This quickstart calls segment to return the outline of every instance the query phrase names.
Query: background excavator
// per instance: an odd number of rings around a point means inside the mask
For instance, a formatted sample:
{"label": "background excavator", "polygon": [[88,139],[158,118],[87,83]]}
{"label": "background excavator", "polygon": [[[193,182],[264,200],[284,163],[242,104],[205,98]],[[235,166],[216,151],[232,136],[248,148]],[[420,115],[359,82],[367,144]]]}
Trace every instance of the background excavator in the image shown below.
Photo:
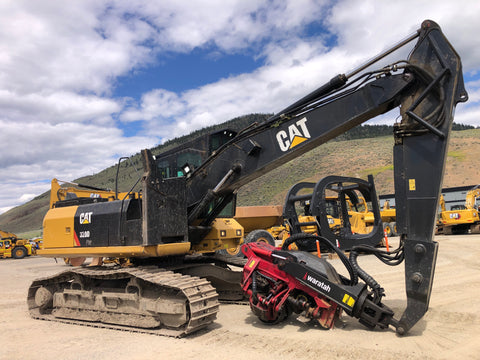
{"label": "background excavator", "polygon": [[[141,193],[128,192],[125,196],[112,199],[71,199],[55,202],[44,218],[44,248],[38,255],[50,257],[113,257],[129,259],[130,267],[105,266],[92,268],[72,268],[56,275],[35,280],[29,288],[27,302],[33,318],[80,323],[94,323],[99,326],[175,336],[184,335],[205,327],[215,319],[219,307],[217,298],[231,298],[239,294],[227,286],[239,284],[241,278],[227,267],[236,259],[212,255],[217,249],[235,247],[242,241],[243,229],[232,222],[236,192],[241,186],[262,175],[374,117],[400,106],[401,121],[394,126],[394,162],[397,226],[401,239],[401,252],[404,259],[408,305],[402,317],[397,322],[381,303],[381,292],[371,280],[366,283],[337,279],[335,296],[315,288],[320,307],[324,299],[374,327],[395,326],[398,333],[404,333],[420,319],[428,308],[438,245],[432,239],[448,141],[456,103],[467,100],[459,57],[434,21],[425,21],[416,33],[352,72],[336,76],[329,82],[262,123],[254,124],[238,133],[222,133],[215,146],[201,147],[199,164],[177,162],[175,172],[167,173],[160,157],[157,161],[148,150],[142,151],[144,172],[141,178]],[[371,71],[372,65],[415,39],[416,44],[407,59]],[[254,306],[263,298],[246,280],[243,286]],[[316,305],[295,296],[295,312],[308,302],[308,309]],[[383,231],[380,218],[371,232],[372,237]],[[314,275],[317,286],[325,276],[317,268]],[[339,314],[337,310],[328,312],[329,316]],[[353,269],[352,277],[359,273],[359,269]],[[372,240],[364,236],[360,243]],[[245,269],[253,266],[250,259]],[[354,237],[343,240],[355,242]],[[298,282],[298,291],[304,289]]]}
{"label": "background excavator", "polygon": [[460,205],[452,206],[450,210],[446,210],[445,202],[442,194],[440,198],[440,202],[441,212],[440,211],[437,227],[438,233],[442,233],[448,235],[455,234],[480,233],[480,216],[478,206],[478,199],[480,199],[480,185],[477,185],[467,192],[466,196],[465,205]]}

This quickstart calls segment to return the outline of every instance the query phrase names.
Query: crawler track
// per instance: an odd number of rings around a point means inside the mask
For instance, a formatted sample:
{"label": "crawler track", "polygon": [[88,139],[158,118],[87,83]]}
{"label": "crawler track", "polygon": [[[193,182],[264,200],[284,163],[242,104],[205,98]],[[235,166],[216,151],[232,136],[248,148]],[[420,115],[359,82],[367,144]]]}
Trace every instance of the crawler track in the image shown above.
{"label": "crawler track", "polygon": [[213,322],[219,309],[218,294],[207,280],[198,277],[179,274],[156,267],[138,267],[117,269],[99,268],[78,268],[68,270],[56,275],[35,280],[29,288],[27,302],[31,316],[38,319],[120,330],[176,337],[180,337],[204,328]]}

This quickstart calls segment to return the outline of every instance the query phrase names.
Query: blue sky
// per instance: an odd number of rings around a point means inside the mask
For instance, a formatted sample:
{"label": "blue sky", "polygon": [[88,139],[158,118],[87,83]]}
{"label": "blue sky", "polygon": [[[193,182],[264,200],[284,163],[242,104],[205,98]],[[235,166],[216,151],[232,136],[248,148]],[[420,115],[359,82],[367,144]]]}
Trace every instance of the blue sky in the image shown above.
{"label": "blue sky", "polygon": [[[340,73],[345,73],[417,30],[423,19],[436,20],[462,57],[470,101],[457,107],[456,122],[480,126],[479,88],[480,82],[480,26],[480,2],[473,0],[437,0],[434,7],[429,0],[386,1],[382,0],[276,0],[254,1],[245,0],[161,1],[134,0],[126,1],[76,0],[62,2],[28,0],[24,1],[1,1],[0,7],[0,139],[2,146],[0,169],[10,176],[0,178],[0,214],[48,190],[51,177],[69,180],[95,173],[115,163],[119,156],[127,156],[202,127],[223,122],[248,113],[275,113]],[[395,115],[373,120],[392,124]]]}
{"label": "blue sky", "polygon": [[155,64],[146,68],[133,71],[127,75],[119,77],[113,93],[113,97],[122,97],[129,96],[139,100],[142,94],[154,88],[160,87],[166,90],[178,93],[194,88],[200,87],[205,84],[212,83],[229,76],[236,76],[240,74],[253,71],[262,63],[261,59],[257,60],[248,54],[218,54],[212,55],[210,49],[201,49],[197,48],[190,52],[185,54],[168,54],[157,58]]}

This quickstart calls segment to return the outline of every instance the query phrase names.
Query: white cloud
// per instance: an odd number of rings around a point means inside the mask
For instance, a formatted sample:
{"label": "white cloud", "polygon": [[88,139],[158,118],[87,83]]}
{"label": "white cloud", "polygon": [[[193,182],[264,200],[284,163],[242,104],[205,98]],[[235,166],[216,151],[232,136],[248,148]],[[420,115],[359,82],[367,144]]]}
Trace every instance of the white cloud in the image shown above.
{"label": "white cloud", "polygon": [[128,109],[123,113],[121,117],[123,121],[150,120],[161,115],[164,118],[168,118],[179,114],[184,111],[185,105],[176,93],[161,89],[156,89],[143,95],[141,100],[140,109]]}
{"label": "white cloud", "polygon": [[[403,39],[417,30],[423,20],[430,17],[439,22],[442,28],[456,47],[457,38],[462,46],[466,25],[459,25],[465,7],[451,6],[449,2],[439,2],[434,9],[425,1],[400,2],[393,4],[370,0],[361,3],[354,1],[341,1],[332,7],[326,21],[331,35],[337,38],[337,46],[333,48],[325,47],[324,36],[310,39],[303,39],[298,36],[290,34],[286,38],[268,43],[262,50],[262,55],[265,59],[265,65],[250,73],[232,77],[169,97],[169,112],[149,111],[156,106],[151,102],[161,90],[156,89],[142,99],[142,103],[134,110],[130,110],[122,116],[132,116],[136,119],[147,119],[153,122],[153,133],[161,137],[169,137],[178,136],[185,133],[185,129],[196,129],[202,127],[207,123],[217,123],[246,113],[263,112],[277,112],[297,99],[318,87],[338,73],[347,73],[379,53]],[[468,71],[474,70],[469,64],[475,62],[470,60],[470,49],[461,52],[468,65],[463,67]],[[480,26],[473,20],[469,22],[468,32],[473,33],[480,30]],[[396,113],[372,121],[378,123],[392,122]],[[467,2],[472,8],[472,13],[480,14],[480,6],[475,2]],[[408,50],[404,51],[393,60],[401,59],[407,56]],[[164,99],[156,98],[157,106],[165,106]],[[470,124],[480,124],[480,120],[469,119]],[[471,39],[473,43],[480,42],[476,39]],[[462,113],[461,105],[457,115]],[[388,64],[385,59],[381,66]]]}
{"label": "white cloud", "polygon": [[[380,0],[355,1],[299,0],[256,1],[252,0],[152,1],[144,0],[111,2],[107,0],[31,1],[4,1],[0,3],[0,123],[2,148],[0,166],[11,178],[0,180],[0,212],[48,189],[50,177],[58,177],[68,180],[98,171],[114,163],[118,155],[129,155],[162,141],[214,123],[219,123],[240,115],[256,112],[277,112],[339,73],[345,73],[416,30],[423,19],[430,18],[438,22],[462,57],[465,73],[476,77],[467,86],[471,101],[457,109],[457,122],[479,125],[478,86],[480,50],[479,24],[480,4],[477,0],[443,1],[409,0],[393,3]],[[145,71],[164,54],[187,53],[197,48],[211,49],[212,57],[240,53],[256,58],[261,66],[252,72],[224,78],[216,82],[178,93],[159,88],[145,92],[137,104],[131,99],[112,98],[112,94],[119,77],[132,74],[139,69]],[[126,123],[136,121],[145,122],[145,132],[127,138],[120,129],[119,121]],[[323,24],[323,32],[306,37],[306,26]]]}
{"label": "white cloud", "polygon": [[330,25],[332,31],[338,34],[339,45],[346,48],[351,52],[360,52],[366,55],[373,55],[387,45],[391,44],[416,31],[423,20],[429,19],[437,22],[456,49],[462,56],[465,71],[470,71],[478,66],[480,38],[474,35],[478,33],[480,26],[476,20],[480,14],[480,2],[473,0],[448,1],[450,0],[437,1],[433,4],[430,0],[411,0],[394,2],[377,0],[365,0],[360,3],[354,0],[345,0],[332,7],[332,12],[327,21]]}
{"label": "white cloud", "polygon": [[23,194],[19,199],[19,201],[23,203],[24,202],[26,202],[31,200],[37,195],[35,194]]}
{"label": "white cloud", "polygon": [[187,51],[211,43],[215,44],[224,51],[231,51],[252,46],[253,43],[263,39],[280,36],[278,33],[287,33],[293,31],[300,31],[305,24],[322,18],[324,8],[330,2],[323,0],[289,0],[283,1],[229,0],[206,0],[188,2],[176,1],[153,2],[149,1],[132,3],[129,10],[142,15],[159,31],[157,40],[160,47],[167,47],[179,51]]}
{"label": "white cloud", "polygon": [[456,122],[459,123],[468,125],[477,126],[478,128],[478,124],[480,117],[480,108],[478,107],[470,107],[466,109],[461,111],[457,111],[455,115]]}
{"label": "white cloud", "polygon": [[[38,172],[54,177],[53,171],[63,172],[68,171],[69,175],[78,177],[84,173],[86,168],[99,171],[115,162],[117,154],[128,155],[138,152],[142,146],[154,146],[155,138],[141,137],[131,137],[123,138],[120,130],[114,127],[105,127],[92,124],[69,123],[51,124],[26,123],[22,124],[0,122],[5,139],[2,143],[3,148],[0,163],[0,167],[10,174],[10,179],[18,179],[25,182],[28,178],[35,178],[34,174]],[[22,141],[22,147],[18,146],[19,136]],[[48,165],[46,169],[42,169],[43,165]]]}
{"label": "white cloud", "polygon": [[48,93],[38,92],[26,94],[18,94],[14,92],[6,90],[0,90],[0,105],[2,110],[1,119],[19,122],[34,122],[38,124],[50,123],[55,124],[59,124],[65,122],[84,122],[111,123],[111,115],[120,111],[122,107],[120,103],[112,99],[104,98],[91,95],[84,95],[72,92],[58,91]]}
{"label": "white cloud", "polygon": [[2,131],[2,155],[0,159],[0,167],[3,173],[9,176],[0,180],[0,207],[6,208],[23,203],[25,194],[40,194],[49,189],[50,185],[48,180],[57,177],[68,180],[72,180],[82,176],[94,174],[115,163],[119,156],[126,156],[136,153],[143,148],[148,148],[153,146],[157,143],[157,139],[145,136],[123,137],[121,131],[114,127],[106,127],[93,124],[71,123],[52,124],[31,122],[27,123],[0,122],[0,127]]}

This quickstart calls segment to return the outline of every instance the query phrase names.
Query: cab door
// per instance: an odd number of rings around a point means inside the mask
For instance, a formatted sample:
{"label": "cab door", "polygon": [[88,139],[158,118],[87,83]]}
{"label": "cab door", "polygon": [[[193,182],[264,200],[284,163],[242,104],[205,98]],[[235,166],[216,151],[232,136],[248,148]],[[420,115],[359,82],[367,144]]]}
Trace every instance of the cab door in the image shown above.
{"label": "cab door", "polygon": [[12,245],[10,240],[0,240],[0,245],[1,243],[0,250],[0,255],[5,258],[7,257],[11,257],[11,255]]}

